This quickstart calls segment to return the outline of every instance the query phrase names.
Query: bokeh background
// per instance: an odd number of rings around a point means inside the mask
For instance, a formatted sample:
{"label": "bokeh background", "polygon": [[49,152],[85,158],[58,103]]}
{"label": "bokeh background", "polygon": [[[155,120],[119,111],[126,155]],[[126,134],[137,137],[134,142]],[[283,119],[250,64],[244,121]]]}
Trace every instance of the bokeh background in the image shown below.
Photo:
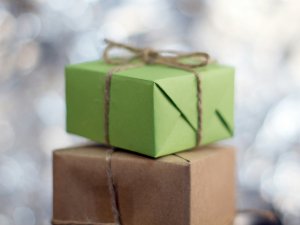
{"label": "bokeh background", "polygon": [[220,62],[236,66],[236,134],[234,139],[229,141],[238,147],[238,204],[240,209],[251,208],[259,208],[272,210],[280,216],[285,225],[300,225],[300,34],[300,2],[295,0],[201,0],[112,0],[108,1],[86,0],[0,0],[0,225],[47,225],[51,219],[52,183],[51,153],[53,149],[84,142],[85,140],[69,135],[65,131],[64,74],[64,65],[99,58],[104,47],[103,38],[109,38],[139,45],[165,49],[189,50],[201,50],[209,53]]}

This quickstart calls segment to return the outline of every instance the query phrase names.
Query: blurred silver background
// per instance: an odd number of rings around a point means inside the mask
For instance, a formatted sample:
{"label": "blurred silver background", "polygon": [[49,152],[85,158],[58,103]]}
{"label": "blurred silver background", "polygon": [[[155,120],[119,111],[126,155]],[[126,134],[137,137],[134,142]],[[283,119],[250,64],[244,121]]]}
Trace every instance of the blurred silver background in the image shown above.
{"label": "blurred silver background", "polygon": [[300,2],[295,0],[254,0],[250,1],[232,0],[178,0],[174,1],[160,0],[113,0],[107,1],[85,0],[0,0],[0,225],[47,225],[51,219],[52,181],[51,155],[53,149],[84,142],[85,140],[66,134],[65,128],[64,77],[64,65],[99,58],[104,47],[103,39],[107,38],[139,45],[165,49],[189,50],[201,50],[209,53],[220,62],[236,66],[236,136],[231,142],[238,146],[238,196],[239,208],[258,208],[271,209],[279,213],[286,225],[300,225],[300,215],[300,30]]}

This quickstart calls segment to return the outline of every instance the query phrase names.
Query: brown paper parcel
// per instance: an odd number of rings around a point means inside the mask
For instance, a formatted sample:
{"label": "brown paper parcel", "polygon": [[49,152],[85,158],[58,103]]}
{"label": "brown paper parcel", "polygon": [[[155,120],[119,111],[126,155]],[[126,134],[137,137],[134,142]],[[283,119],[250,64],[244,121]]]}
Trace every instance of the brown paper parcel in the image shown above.
{"label": "brown paper parcel", "polygon": [[[199,149],[183,152],[173,155],[162,157],[156,160],[127,152],[115,150],[111,158],[111,169],[117,197],[117,202],[120,215],[120,224],[125,225],[230,225],[235,213],[235,160],[234,149],[226,147],[210,146]],[[57,224],[76,224],[89,225],[115,224],[112,209],[112,201],[108,186],[108,181],[106,172],[107,164],[105,157],[108,149],[100,146],[85,146],[54,151],[54,187],[53,220]]]}

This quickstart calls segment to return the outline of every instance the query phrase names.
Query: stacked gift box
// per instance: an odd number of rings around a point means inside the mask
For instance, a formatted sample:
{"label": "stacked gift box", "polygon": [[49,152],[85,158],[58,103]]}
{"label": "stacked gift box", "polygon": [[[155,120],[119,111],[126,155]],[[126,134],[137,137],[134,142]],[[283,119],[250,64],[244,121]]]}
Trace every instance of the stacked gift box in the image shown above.
{"label": "stacked gift box", "polygon": [[53,224],[134,225],[231,225],[235,212],[235,179],[234,174],[235,156],[233,148],[211,143],[233,136],[234,84],[234,72],[233,68],[215,63],[209,63],[189,70],[172,65],[160,65],[164,63],[138,64],[132,62],[131,66],[115,65],[107,61],[97,61],[67,66],[66,74],[67,131],[104,144],[75,147],[55,151],[53,159],[54,181]]}

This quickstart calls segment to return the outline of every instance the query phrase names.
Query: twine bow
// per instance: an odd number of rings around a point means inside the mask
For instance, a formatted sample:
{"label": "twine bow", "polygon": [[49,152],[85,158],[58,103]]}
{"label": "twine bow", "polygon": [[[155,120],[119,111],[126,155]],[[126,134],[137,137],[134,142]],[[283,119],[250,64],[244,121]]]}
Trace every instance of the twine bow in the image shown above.
{"label": "twine bow", "polygon": [[[203,52],[181,53],[177,51],[162,50],[158,51],[150,48],[139,48],[127,45],[122,43],[118,43],[107,39],[104,39],[107,45],[105,49],[103,54],[103,58],[106,63],[118,65],[125,64],[132,62],[135,60],[139,60],[146,64],[157,64],[184,69],[191,69],[207,65],[209,62],[209,55]],[[113,58],[109,56],[109,52],[114,49],[121,49],[129,51],[134,56],[126,58],[127,57],[121,58]]]}

